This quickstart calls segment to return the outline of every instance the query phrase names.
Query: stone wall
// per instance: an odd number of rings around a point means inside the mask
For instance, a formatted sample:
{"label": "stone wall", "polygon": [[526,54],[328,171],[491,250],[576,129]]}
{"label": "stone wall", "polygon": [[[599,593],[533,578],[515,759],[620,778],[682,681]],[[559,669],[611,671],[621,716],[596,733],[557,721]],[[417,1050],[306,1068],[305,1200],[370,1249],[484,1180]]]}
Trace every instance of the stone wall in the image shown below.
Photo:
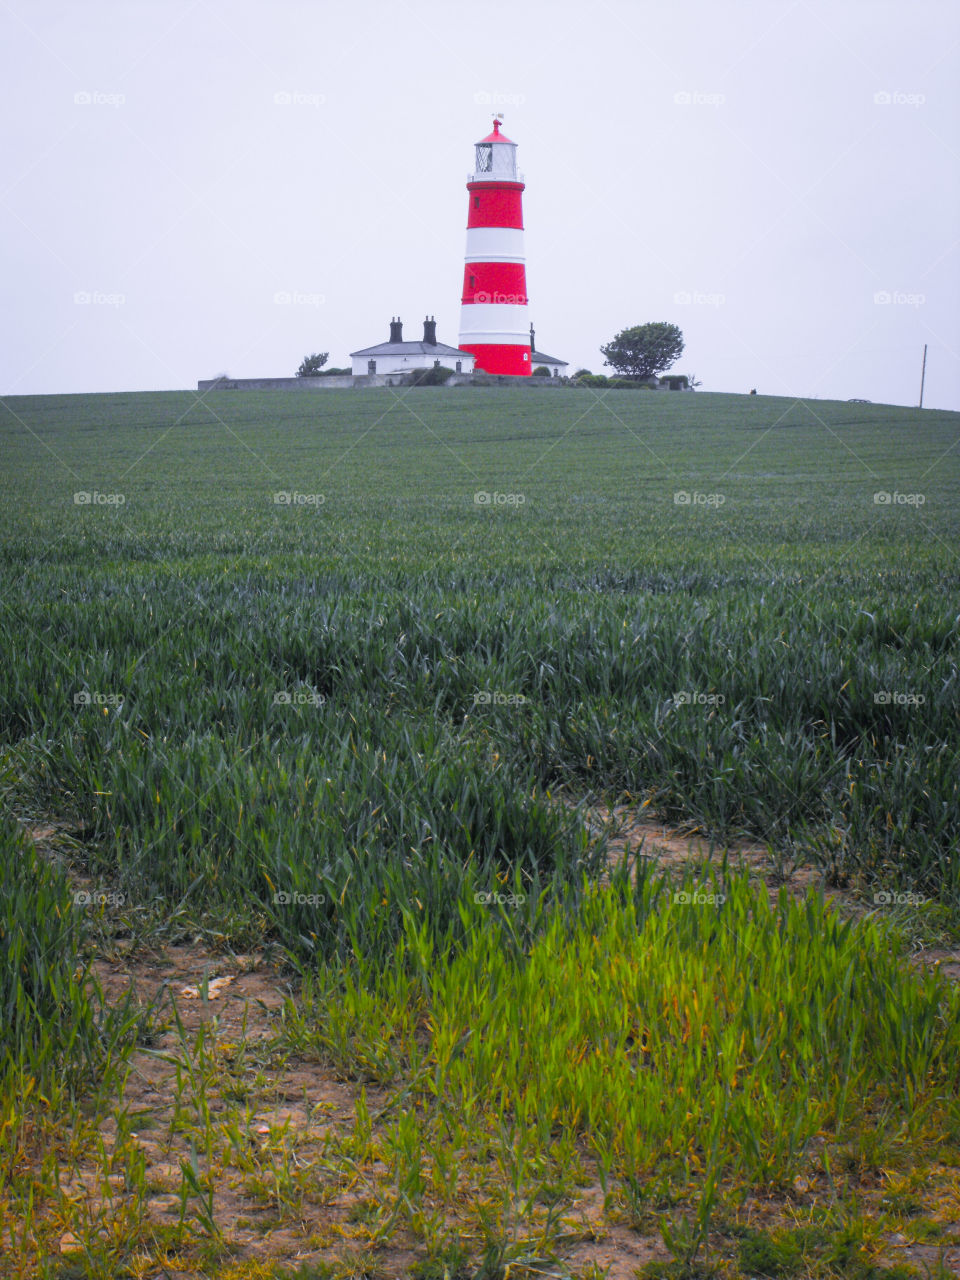
{"label": "stone wall", "polygon": [[223,378],[199,380],[197,386],[198,391],[216,390],[262,390],[293,389],[307,391],[334,388],[400,386],[404,375],[397,373],[393,374],[355,376],[350,374],[318,377],[252,378],[245,379]]}
{"label": "stone wall", "polygon": [[[203,392],[210,390],[268,390],[291,389],[306,391],[334,388],[401,387],[410,373],[395,372],[391,374],[363,375],[332,375],[328,377],[303,377],[234,379],[224,377],[197,381],[197,390]],[[462,386],[466,385],[487,386],[505,385],[544,388],[563,385],[564,379],[549,377],[494,375],[481,372],[453,374],[445,386]]]}
{"label": "stone wall", "polygon": [[563,385],[565,380],[558,377],[507,375],[498,375],[481,372],[466,374],[455,374],[447,381],[446,386],[492,386],[503,385],[533,387],[539,389],[559,386]]}

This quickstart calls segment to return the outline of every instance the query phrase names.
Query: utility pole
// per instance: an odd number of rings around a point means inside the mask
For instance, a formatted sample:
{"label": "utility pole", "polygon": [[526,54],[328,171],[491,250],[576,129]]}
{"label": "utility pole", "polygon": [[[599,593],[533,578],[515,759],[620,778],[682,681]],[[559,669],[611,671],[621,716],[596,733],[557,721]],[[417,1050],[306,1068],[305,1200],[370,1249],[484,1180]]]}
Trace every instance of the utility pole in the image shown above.
{"label": "utility pole", "polygon": [[925,370],[927,354],[927,345],[925,342],[923,352],[923,357],[921,377],[921,382],[919,406],[922,410],[923,404],[923,399],[925,375]]}

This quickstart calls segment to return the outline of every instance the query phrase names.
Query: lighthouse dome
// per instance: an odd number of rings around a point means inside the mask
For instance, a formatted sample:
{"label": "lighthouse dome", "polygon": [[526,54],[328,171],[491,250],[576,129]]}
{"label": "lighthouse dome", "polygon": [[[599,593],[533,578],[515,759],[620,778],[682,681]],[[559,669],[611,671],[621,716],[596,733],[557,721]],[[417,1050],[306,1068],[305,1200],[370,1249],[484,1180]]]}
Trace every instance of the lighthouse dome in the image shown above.
{"label": "lighthouse dome", "polygon": [[523,176],[517,172],[516,157],[517,144],[500,132],[500,118],[494,118],[493,131],[484,138],[475,144],[476,158],[475,174],[468,176],[474,180],[490,180],[521,181]]}

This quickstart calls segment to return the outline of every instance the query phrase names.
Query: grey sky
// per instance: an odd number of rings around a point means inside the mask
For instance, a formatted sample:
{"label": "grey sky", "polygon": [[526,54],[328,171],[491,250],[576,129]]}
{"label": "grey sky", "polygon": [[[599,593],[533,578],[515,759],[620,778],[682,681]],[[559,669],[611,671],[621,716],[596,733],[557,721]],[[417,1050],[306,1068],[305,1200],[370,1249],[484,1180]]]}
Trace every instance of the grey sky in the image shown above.
{"label": "grey sky", "polygon": [[306,352],[328,349],[332,365],[346,365],[348,351],[385,340],[392,314],[418,339],[424,314],[436,314],[439,339],[456,345],[471,150],[499,109],[525,175],[527,278],[539,347],[572,363],[605,372],[598,346],[625,325],[665,319],[681,325],[688,348],[675,368],[698,376],[704,389],[916,403],[923,343],[930,346],[925,404],[960,409],[960,7],[955,0],[771,0],[718,3],[423,3],[413,0],[353,4],[194,0],[58,3],[0,0],[4,172],[0,184],[4,295],[0,394],[181,388],[223,371],[237,377],[291,375]]}

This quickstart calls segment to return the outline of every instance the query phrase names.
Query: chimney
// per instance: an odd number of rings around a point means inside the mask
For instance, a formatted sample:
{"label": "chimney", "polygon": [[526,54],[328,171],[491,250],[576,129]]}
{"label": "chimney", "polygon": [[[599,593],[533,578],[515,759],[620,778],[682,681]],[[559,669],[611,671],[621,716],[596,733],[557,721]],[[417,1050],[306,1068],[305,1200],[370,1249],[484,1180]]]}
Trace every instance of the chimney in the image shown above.
{"label": "chimney", "polygon": [[425,317],[424,324],[423,344],[437,346],[436,331],[436,322],[434,317]]}
{"label": "chimney", "polygon": [[389,343],[402,343],[402,321],[398,318],[391,318]]}

